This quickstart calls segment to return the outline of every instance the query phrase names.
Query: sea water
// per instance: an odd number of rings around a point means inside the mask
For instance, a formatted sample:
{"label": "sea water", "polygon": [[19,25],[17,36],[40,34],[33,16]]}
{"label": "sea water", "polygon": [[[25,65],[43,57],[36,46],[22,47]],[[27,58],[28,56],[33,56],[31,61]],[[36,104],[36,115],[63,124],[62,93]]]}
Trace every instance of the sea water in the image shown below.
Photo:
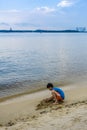
{"label": "sea water", "polygon": [[45,89],[47,82],[58,83],[73,83],[81,81],[86,81],[87,79],[87,33],[0,33],[0,97],[2,97],[12,95],[19,93],[28,91],[32,89],[36,89],[39,87],[44,87]]}

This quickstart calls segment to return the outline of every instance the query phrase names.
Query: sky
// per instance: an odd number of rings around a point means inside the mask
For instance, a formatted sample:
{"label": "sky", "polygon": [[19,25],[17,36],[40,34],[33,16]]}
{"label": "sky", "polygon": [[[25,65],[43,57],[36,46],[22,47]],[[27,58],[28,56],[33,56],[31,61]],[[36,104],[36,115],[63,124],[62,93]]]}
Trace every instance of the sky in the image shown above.
{"label": "sky", "polygon": [[0,29],[10,29],[10,27],[13,29],[28,29],[26,30],[33,29],[70,29],[74,29],[77,27],[86,27],[87,29],[87,0],[0,0]]}

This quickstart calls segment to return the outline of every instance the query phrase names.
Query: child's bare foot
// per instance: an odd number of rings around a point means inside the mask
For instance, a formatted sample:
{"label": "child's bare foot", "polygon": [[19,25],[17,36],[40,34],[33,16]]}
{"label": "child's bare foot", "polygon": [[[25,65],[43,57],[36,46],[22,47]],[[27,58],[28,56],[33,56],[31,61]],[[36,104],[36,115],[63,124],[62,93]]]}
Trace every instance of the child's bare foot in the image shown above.
{"label": "child's bare foot", "polygon": [[58,102],[55,102],[52,104],[57,105],[58,105]]}

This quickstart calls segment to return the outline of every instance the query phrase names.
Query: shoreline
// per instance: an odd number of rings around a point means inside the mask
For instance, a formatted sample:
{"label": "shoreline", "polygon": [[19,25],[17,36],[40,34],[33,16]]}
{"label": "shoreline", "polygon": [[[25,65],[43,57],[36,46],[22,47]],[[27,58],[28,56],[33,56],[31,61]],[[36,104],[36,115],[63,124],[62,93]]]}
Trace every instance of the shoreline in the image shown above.
{"label": "shoreline", "polygon": [[45,90],[47,89],[44,88],[39,88],[35,89],[32,89],[29,91],[22,92],[8,96],[0,97],[0,103],[5,101],[10,100],[16,98],[20,98],[22,96],[26,96],[26,95],[38,92]]}
{"label": "shoreline", "polygon": [[[0,97],[0,102],[7,101],[5,100],[14,99],[12,98],[23,96],[29,94],[35,93],[41,91],[46,90],[46,85],[45,87],[46,84],[37,83],[37,84],[36,86],[34,82],[33,86],[35,87],[32,87],[32,85],[27,86],[29,87],[23,86],[25,87],[25,91],[23,88],[23,91],[21,87],[21,91],[19,88],[18,92],[16,87],[14,88],[10,88],[10,86],[7,90],[7,88],[2,91],[2,88],[0,93],[4,93],[5,94],[1,94]],[[70,83],[68,82],[54,82],[55,86],[66,87],[68,85],[70,85]],[[15,84],[12,84],[13,87]],[[19,87],[18,84],[17,87]],[[15,88],[16,90],[17,91],[14,90]]]}
{"label": "shoreline", "polygon": [[[0,130],[5,130],[6,127],[9,130],[11,126],[11,130],[16,130],[18,128],[18,130],[23,130],[21,129],[19,129],[19,126],[24,128],[23,129],[24,130],[25,130],[24,125],[25,127],[26,122],[28,122],[28,125],[29,129],[31,125],[31,130],[32,130],[35,124],[36,120],[42,119],[45,116],[49,115],[49,113],[52,114],[52,111],[56,111],[54,112],[57,114],[56,112],[61,111],[60,114],[61,115],[66,109],[70,109],[71,107],[71,111],[73,109],[77,109],[77,105],[79,111],[79,107],[83,106],[84,104],[86,108],[87,102],[87,89],[86,85],[82,86],[79,86],[79,88],[74,85],[73,87],[71,86],[67,86],[63,87],[63,89],[65,92],[66,98],[64,102],[64,105],[55,105],[47,106],[43,109],[44,108],[37,110],[36,111],[36,107],[41,101],[49,96],[50,96],[50,92],[47,90],[45,90],[29,94],[24,95],[19,97],[12,98],[0,103]],[[45,122],[45,120],[42,121]],[[31,123],[32,121],[33,123],[33,124]],[[40,129],[43,130],[43,128]],[[50,120],[49,118],[48,121]],[[29,123],[31,124],[30,126]],[[66,113],[68,113],[67,111]],[[57,110],[58,108],[58,111]]]}

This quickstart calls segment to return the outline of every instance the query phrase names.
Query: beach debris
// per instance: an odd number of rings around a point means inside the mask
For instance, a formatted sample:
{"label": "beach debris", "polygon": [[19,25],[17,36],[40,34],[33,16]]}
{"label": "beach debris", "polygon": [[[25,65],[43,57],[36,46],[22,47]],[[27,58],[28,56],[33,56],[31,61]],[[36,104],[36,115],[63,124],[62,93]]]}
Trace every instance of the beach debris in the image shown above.
{"label": "beach debris", "polygon": [[7,126],[11,126],[15,125],[15,123],[11,121],[9,121],[7,125]]}
{"label": "beach debris", "polygon": [[35,119],[37,117],[34,115],[33,114],[32,119]]}
{"label": "beach debris", "polygon": [[4,125],[0,124],[0,128],[1,127]]}
{"label": "beach debris", "polygon": [[46,111],[41,111],[40,114],[42,114],[46,113]]}

